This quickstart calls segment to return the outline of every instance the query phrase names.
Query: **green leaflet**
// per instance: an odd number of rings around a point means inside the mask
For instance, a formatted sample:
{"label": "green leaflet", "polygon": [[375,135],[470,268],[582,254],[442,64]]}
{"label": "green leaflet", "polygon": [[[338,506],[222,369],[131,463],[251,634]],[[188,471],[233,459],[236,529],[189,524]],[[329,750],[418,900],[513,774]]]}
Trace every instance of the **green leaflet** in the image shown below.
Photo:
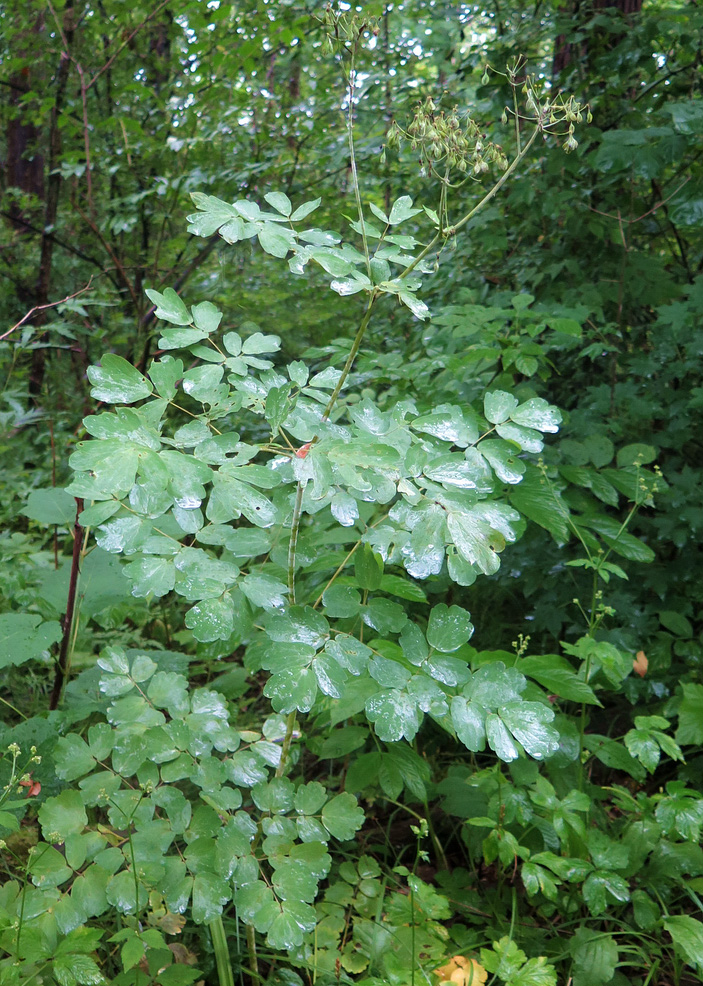
{"label": "green leaflet", "polygon": [[108,403],[133,403],[150,396],[152,392],[150,382],[125,359],[110,353],[103,355],[100,366],[93,366],[88,368],[88,377],[93,386],[90,394],[95,400],[104,401]]}

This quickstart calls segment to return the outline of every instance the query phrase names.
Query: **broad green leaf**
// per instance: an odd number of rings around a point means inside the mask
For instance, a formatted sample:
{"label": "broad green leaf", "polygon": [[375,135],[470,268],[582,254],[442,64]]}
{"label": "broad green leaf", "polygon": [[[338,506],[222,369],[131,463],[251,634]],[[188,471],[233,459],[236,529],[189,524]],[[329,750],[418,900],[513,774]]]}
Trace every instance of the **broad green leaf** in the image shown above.
{"label": "broad green leaf", "polygon": [[0,667],[6,667],[10,665],[18,665],[37,657],[62,638],[61,625],[57,621],[42,622],[41,616],[37,614],[15,613],[0,614]]}
{"label": "broad green leaf", "polygon": [[98,965],[90,956],[81,954],[72,954],[55,957],[53,964],[53,973],[60,986],[75,986],[79,984],[83,986],[102,986],[106,981]]}
{"label": "broad green leaf", "polygon": [[537,759],[545,759],[559,749],[559,732],[549,724],[554,720],[554,713],[551,708],[536,702],[519,701],[503,706],[499,709],[501,719],[528,754]]}
{"label": "broad green leaf", "polygon": [[179,329],[163,329],[159,341],[159,347],[162,349],[180,349],[188,347],[207,338],[207,332],[200,328],[183,328]]}
{"label": "broad green leaf", "polygon": [[257,490],[225,473],[221,472],[214,475],[213,490],[206,509],[207,518],[214,524],[222,524],[243,515],[252,523],[261,528],[271,527],[276,521],[278,516],[276,508],[266,496]]}
{"label": "broad green leaf", "polygon": [[191,629],[196,640],[204,642],[219,640],[227,640],[233,632],[235,613],[231,594],[227,592],[217,598],[203,600],[186,612],[185,621],[186,626]]}
{"label": "broad green leaf", "polygon": [[397,633],[402,629],[407,620],[407,616],[403,607],[399,604],[383,598],[375,597],[370,599],[367,605],[363,608],[362,617],[365,623],[383,635],[390,632]]}
{"label": "broad green leaf", "polygon": [[295,238],[290,230],[273,223],[267,223],[259,229],[258,236],[259,243],[264,251],[271,255],[281,259],[285,258],[290,251],[295,248]]}
{"label": "broad green leaf", "polygon": [[511,420],[517,424],[543,432],[553,433],[557,432],[562,419],[560,411],[541,398],[534,398],[523,403],[514,411],[510,415]]}
{"label": "broad green leaf", "polygon": [[354,271],[354,267],[352,263],[339,254],[339,252],[329,248],[320,247],[310,251],[310,257],[316,261],[326,272],[337,278],[350,274]]}
{"label": "broad green leaf", "polygon": [[679,706],[678,715],[678,728],[676,734],[676,741],[681,745],[698,745],[703,744],[703,685],[690,682],[682,684],[683,697]]}
{"label": "broad green leaf", "polygon": [[341,841],[345,841],[354,838],[355,833],[361,828],[365,819],[364,811],[358,804],[356,798],[347,791],[334,797],[323,807],[321,816],[323,824],[330,834]]}
{"label": "broad green leaf", "polygon": [[[365,671],[372,653],[371,649],[354,637],[344,634],[338,634],[334,639],[328,640],[324,650],[331,656],[344,668],[354,675],[360,675]],[[363,701],[361,707],[363,708]]]}
{"label": "broad green leaf", "polygon": [[245,355],[251,355],[265,353],[272,353],[278,351],[281,345],[280,338],[275,335],[265,335],[257,331],[245,339],[242,345],[242,353]]}
{"label": "broad green leaf", "polygon": [[338,523],[345,527],[351,527],[355,524],[359,517],[359,509],[356,499],[347,493],[339,492],[332,497],[330,504],[331,511],[333,516]]}
{"label": "broad green leaf", "polygon": [[333,585],[324,591],[322,600],[327,615],[334,618],[349,618],[358,614],[361,606],[361,597],[357,589],[351,586]]}
{"label": "broad green leaf", "polygon": [[392,225],[397,225],[411,218],[421,212],[422,209],[412,207],[412,197],[405,195],[398,198],[392,205],[388,221]]}
{"label": "broad green leaf", "polygon": [[316,917],[314,909],[303,902],[289,900],[284,902],[280,908],[280,912],[275,917],[270,926],[266,940],[268,945],[275,950],[292,950],[303,944],[305,932],[315,927]]}
{"label": "broad green leaf", "polygon": [[579,322],[573,319],[564,317],[557,317],[549,319],[549,327],[554,331],[570,336],[578,338],[582,337],[582,327]]}
{"label": "broad green leaf", "polygon": [[500,759],[506,762],[510,762],[518,758],[519,752],[512,739],[502,719],[493,713],[489,713],[486,717],[485,726],[487,740],[489,745],[494,751]]}
{"label": "broad green leaf", "polygon": [[657,449],[652,445],[641,443],[636,443],[625,446],[617,451],[617,466],[622,469],[629,466],[647,464],[655,461],[657,457]]}
{"label": "broad green leaf", "polygon": [[282,215],[287,217],[291,216],[292,209],[292,205],[287,195],[282,192],[270,192],[264,195],[264,200]]}
{"label": "broad green leaf", "polygon": [[171,401],[176,395],[176,382],[182,378],[184,370],[182,361],[166,355],[158,361],[153,361],[149,368],[148,374],[160,396]]}
{"label": "broad green leaf", "polygon": [[384,688],[402,688],[410,679],[412,673],[398,661],[384,657],[378,654],[373,657],[369,663],[369,672],[374,679]]}
{"label": "broad green leaf", "polygon": [[80,834],[88,823],[87,815],[79,792],[75,790],[65,790],[55,797],[48,798],[39,810],[38,819],[45,839],[50,843],[65,842],[70,835]]}
{"label": "broad green leaf", "polygon": [[505,545],[504,539],[491,529],[490,525],[473,513],[449,511],[446,520],[448,530],[458,551],[463,558],[486,574],[494,574],[500,566],[499,552]]}
{"label": "broad green leaf", "polygon": [[315,781],[302,785],[297,789],[294,800],[295,810],[303,814],[310,815],[318,813],[327,800],[327,792],[322,784]]}
{"label": "broad green leaf", "polygon": [[520,483],[510,488],[509,493],[510,503],[522,514],[548,531],[557,543],[565,543],[570,538],[569,511],[558,490],[551,485],[535,467],[528,465],[526,473]]}
{"label": "broad green leaf", "polygon": [[306,713],[313,707],[317,693],[317,681],[314,671],[310,668],[305,668],[298,670],[284,670],[270,677],[264,689],[264,694],[271,699],[273,707],[277,712],[287,714],[295,710]]}
{"label": "broad green leaf", "polygon": [[470,459],[459,453],[454,453],[434,458],[423,468],[424,476],[449,488],[454,487],[460,489],[481,489],[485,482],[487,470],[486,464],[482,461],[478,462],[474,458]]}
{"label": "broad green leaf", "polygon": [[76,500],[62,489],[58,488],[34,489],[28,496],[27,503],[21,513],[25,516],[44,524],[63,525],[70,525],[75,522],[76,514]]}
{"label": "broad green leaf", "polygon": [[140,597],[146,597],[152,594],[157,598],[163,596],[174,588],[176,575],[176,570],[172,559],[153,556],[143,556],[125,566],[125,573],[132,583],[132,595]]}
{"label": "broad green leaf", "polygon": [[114,404],[120,403],[129,404],[149,397],[152,392],[152,387],[148,380],[125,359],[114,354],[107,353],[102,356],[100,365],[89,367],[87,371],[88,378],[93,385],[91,396],[96,400]]}
{"label": "broad green leaf", "polygon": [[70,733],[66,736],[59,737],[54,754],[54,763],[58,776],[67,781],[72,781],[93,770],[96,762],[86,742],[77,733]]}
{"label": "broad green leaf", "polygon": [[583,885],[582,891],[584,900],[593,916],[597,916],[605,912],[612,898],[622,903],[628,902],[630,896],[628,883],[619,875],[610,871],[601,870],[589,875]]}
{"label": "broad green leaf", "polygon": [[200,403],[215,404],[219,396],[218,387],[224,375],[224,367],[214,364],[198,366],[184,373],[182,385],[184,392]]}
{"label": "broad green leaf", "polygon": [[427,305],[412,292],[408,290],[399,290],[397,293],[399,299],[419,319],[424,320],[430,317],[430,311]]}
{"label": "broad green leaf", "polygon": [[456,606],[449,607],[442,603],[433,607],[429,619],[427,631],[427,642],[434,648],[444,653],[449,653],[454,651],[469,640],[474,630],[468,611]]}
{"label": "broad green leaf", "polygon": [[192,323],[191,317],[185,305],[172,288],[166,288],[163,293],[147,288],[145,293],[156,306],[155,314],[157,318],[179,325],[188,325]]}
{"label": "broad green leaf", "polygon": [[418,708],[416,703],[405,691],[395,688],[380,693],[367,701],[366,706],[367,717],[374,725],[377,735],[385,742],[395,742],[404,738],[410,741],[415,737],[423,718],[423,714]]}
{"label": "broad green leaf", "polygon": [[622,743],[597,734],[585,734],[584,739],[584,745],[600,762],[613,769],[624,771],[638,781],[643,781],[646,776],[646,772],[639,762],[631,756]]}
{"label": "broad green leaf", "polygon": [[536,681],[546,689],[560,698],[575,702],[596,705],[601,704],[590,686],[572,671],[560,666],[551,666],[548,655],[544,658],[535,656],[523,658],[518,665],[520,672]]}
{"label": "broad green leaf", "polygon": [[67,866],[64,855],[51,845],[40,843],[36,845],[34,854],[29,860],[29,871],[34,885],[39,888],[44,889],[59,887],[68,881],[72,875],[72,869]]}
{"label": "broad green leaf", "polygon": [[356,583],[361,589],[373,591],[380,587],[383,574],[383,559],[378,553],[374,552],[371,546],[363,543],[357,551],[354,558]]}
{"label": "broad green leaf", "polygon": [[518,400],[511,394],[501,391],[493,391],[488,393],[484,397],[484,413],[488,421],[494,424],[498,424],[506,421],[510,418],[511,414],[518,406]]}
{"label": "broad green leaf", "polygon": [[415,583],[396,575],[390,574],[383,574],[379,588],[380,590],[387,593],[412,602],[425,603],[427,600],[425,593],[421,587]]}
{"label": "broad green leaf", "polygon": [[383,223],[388,226],[389,220],[383,210],[377,206],[372,202],[369,202],[368,206],[373,215]]}
{"label": "broad green leaf", "polygon": [[302,220],[318,208],[321,203],[321,198],[317,198],[301,205],[290,215],[290,220],[294,222]]}
{"label": "broad green leaf", "polygon": [[278,579],[269,575],[249,573],[238,585],[246,597],[256,606],[260,606],[266,609],[273,610],[282,608],[285,604],[287,589],[286,585]]}
{"label": "broad green leaf", "polygon": [[661,911],[659,907],[646,891],[642,890],[635,890],[632,894],[632,903],[635,921],[638,927],[644,931],[649,932],[655,928],[661,919]]}
{"label": "broad green leaf", "polygon": [[197,328],[202,330],[208,334],[217,330],[222,319],[223,315],[212,302],[206,301],[192,307],[193,322]]}
{"label": "broad green leaf", "polygon": [[298,900],[310,903],[314,901],[317,893],[318,881],[305,863],[296,860],[284,859],[281,863],[277,864],[272,880],[274,890],[278,898],[284,900]]}
{"label": "broad green leaf", "polygon": [[703,974],[703,923],[687,915],[673,915],[663,919],[663,923],[665,928],[671,936],[676,950],[687,962]]}
{"label": "broad green leaf", "polygon": [[205,924],[210,922],[221,914],[223,906],[231,900],[232,896],[231,886],[216,873],[200,872],[195,875],[193,884],[192,911],[193,920],[197,924]]}
{"label": "broad green leaf", "polygon": [[501,481],[510,484],[515,484],[520,482],[526,469],[526,464],[518,457],[518,453],[511,444],[502,440],[484,440],[477,446],[478,450],[490,464],[498,477]]}
{"label": "broad green leaf", "polygon": [[524,451],[534,453],[538,453],[542,451],[544,447],[544,443],[542,434],[534,429],[521,426],[509,421],[496,425],[496,433],[503,439],[514,442]]}
{"label": "broad green leaf", "polygon": [[432,435],[440,440],[464,447],[474,444],[479,438],[478,427],[474,421],[466,418],[461,408],[455,405],[442,405],[430,413],[414,419],[411,425],[416,431]]}
{"label": "broad green leaf", "polygon": [[655,557],[654,551],[641,540],[623,530],[622,524],[611,517],[599,516],[597,517],[590,517],[582,522],[599,533],[608,546],[619,555],[633,561],[652,563]]}

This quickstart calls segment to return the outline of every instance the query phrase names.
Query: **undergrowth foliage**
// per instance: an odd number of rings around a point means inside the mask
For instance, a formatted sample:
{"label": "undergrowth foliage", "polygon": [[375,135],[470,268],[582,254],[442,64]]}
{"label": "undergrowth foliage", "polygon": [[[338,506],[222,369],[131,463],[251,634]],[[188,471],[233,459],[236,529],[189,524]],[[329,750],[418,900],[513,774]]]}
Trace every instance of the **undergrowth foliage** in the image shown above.
{"label": "undergrowth foliage", "polygon": [[[133,604],[158,612],[168,639],[148,647],[108,623],[97,663],[71,679],[72,611],[62,628],[48,611],[0,616],[14,642],[9,664],[24,664],[62,640],[58,672],[49,797],[35,789],[43,727],[20,725],[4,759],[9,771],[0,814],[13,877],[0,889],[0,983],[187,985],[207,973],[231,984],[234,962],[251,981],[378,984],[503,982],[508,986],[557,986],[557,963],[580,986],[625,982],[617,966],[667,962],[680,982],[682,962],[703,969],[703,924],[676,909],[700,890],[683,876],[701,873],[703,798],[680,779],[652,791],[644,783],[662,758],[684,759],[664,715],[637,715],[615,740],[598,714],[633,672],[633,658],[597,635],[609,610],[601,591],[626,572],[614,559],[649,561],[652,551],[626,531],[631,518],[665,484],[632,449],[610,473],[611,488],[630,502],[624,519],[572,509],[542,453],[561,423],[560,411],[530,391],[487,390],[476,403],[457,400],[450,383],[423,390],[423,364],[400,399],[393,383],[354,379],[354,364],[376,310],[399,304],[430,325],[421,283],[439,268],[443,251],[512,176],[537,140],[553,135],[574,151],[574,128],[588,112],[574,100],[538,91],[517,62],[505,75],[515,94],[511,151],[487,140],[473,119],[423,101],[411,122],[390,132],[388,154],[408,140],[439,191],[431,208],[401,194],[386,210],[364,199],[353,156],[354,52],[366,25],[336,18],[330,38],[349,53],[349,145],[359,213],[342,232],[313,226],[319,199],[294,203],[280,190],[232,202],[196,192],[188,229],[195,236],[254,242],[301,278],[320,267],[359,323],[348,347],[323,366],[304,358],[285,363],[265,320],[236,325],[208,299],[189,305],[172,289],[147,291],[162,324],[158,356],[143,372],[111,352],[88,371],[93,400],[112,407],[85,417],[86,438],[70,456],[75,475],[65,493],[34,496],[29,515],[49,523],[67,523],[76,498],[74,577],[93,566],[93,580],[123,559]],[[584,555],[570,563],[593,579],[582,637],[555,654],[531,654],[527,637],[503,651],[471,647],[470,586],[495,572],[529,522],[544,526],[559,543],[575,536]],[[452,189],[495,171],[492,184],[465,215],[453,214]],[[651,961],[645,940],[655,928],[668,931],[674,948]],[[37,844],[21,844],[19,818],[37,803]],[[677,738],[683,745],[698,735],[682,709]],[[598,787],[601,767],[616,769],[620,783]],[[622,953],[612,927],[628,928],[632,941]],[[525,296],[515,296],[512,310],[530,323]],[[569,334],[569,319],[559,318],[549,328]],[[190,645],[199,663],[189,676]],[[175,605],[186,627],[172,625]],[[528,349],[514,359],[538,360]]]}

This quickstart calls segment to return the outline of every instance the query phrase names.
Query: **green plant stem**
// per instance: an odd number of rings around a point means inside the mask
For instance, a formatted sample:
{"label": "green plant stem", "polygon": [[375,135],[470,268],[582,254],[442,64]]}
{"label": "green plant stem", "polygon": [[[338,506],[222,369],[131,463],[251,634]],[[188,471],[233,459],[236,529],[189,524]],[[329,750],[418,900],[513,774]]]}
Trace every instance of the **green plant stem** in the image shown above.
{"label": "green plant stem", "polygon": [[354,339],[351,349],[344,366],[340,377],[334,389],[323,414],[322,420],[327,421],[335,405],[356,357],[370,320],[373,307],[379,294],[374,290],[371,295],[365,312]]}
{"label": "green plant stem", "polygon": [[295,606],[295,575],[296,553],[302,510],[302,502],[304,489],[304,485],[300,480],[297,485],[296,494],[291,525],[291,531],[288,554],[288,587],[290,604]]}
{"label": "green plant stem", "polygon": [[251,925],[246,925],[246,935],[247,949],[249,958],[250,970],[250,977],[254,986],[258,986],[260,980],[258,960],[256,945],[255,929]]}
{"label": "green plant stem", "polygon": [[[371,296],[340,377],[322,416],[322,422],[327,420],[337,400],[352,366],[359,349],[370,320],[373,306],[378,295],[375,290]],[[298,481],[291,525],[291,534],[288,555],[288,582],[289,598],[291,605],[295,605],[295,569],[297,544],[302,512],[302,504],[304,484]],[[311,441],[310,446],[314,445],[318,440],[319,436],[315,435]]]}
{"label": "green plant stem", "polygon": [[417,266],[434,248],[439,241],[455,234],[462,228],[480,211],[491,201],[525,157],[537,137],[542,131],[542,126],[538,125],[528,141],[518,153],[509,166],[486,195],[460,220],[448,229],[440,230],[415,259],[399,276],[398,280],[405,279]]}
{"label": "green plant stem", "polygon": [[297,710],[292,710],[288,715],[286,722],[286,732],[283,741],[281,751],[281,757],[276,772],[275,776],[280,777],[283,775],[287,762],[296,723],[296,718]]}
{"label": "green plant stem", "polygon": [[349,107],[347,117],[347,131],[351,173],[354,192],[362,239],[363,248],[368,276],[371,277],[370,257],[366,233],[359,187],[354,145],[353,130],[354,93],[355,85],[355,47],[352,47],[348,89],[349,93]]}
{"label": "green plant stem", "polygon": [[[219,986],[234,986],[234,977],[229,955],[229,950],[223,923],[221,916],[209,922],[208,927],[211,937],[216,964]],[[247,932],[251,929],[247,925]],[[258,974],[256,979],[258,983]]]}

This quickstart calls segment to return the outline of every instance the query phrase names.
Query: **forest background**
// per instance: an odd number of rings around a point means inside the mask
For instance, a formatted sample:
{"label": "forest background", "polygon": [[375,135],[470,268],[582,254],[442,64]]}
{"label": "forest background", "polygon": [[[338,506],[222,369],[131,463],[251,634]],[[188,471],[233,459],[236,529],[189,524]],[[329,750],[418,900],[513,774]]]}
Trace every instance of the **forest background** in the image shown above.
{"label": "forest background", "polygon": [[703,316],[703,10],[697,0],[368,3],[327,8],[310,2],[27,2],[7,8],[0,27],[0,306],[2,503],[0,640],[1,784],[0,984],[331,983],[687,986],[703,974],[703,683],[701,679]]}

